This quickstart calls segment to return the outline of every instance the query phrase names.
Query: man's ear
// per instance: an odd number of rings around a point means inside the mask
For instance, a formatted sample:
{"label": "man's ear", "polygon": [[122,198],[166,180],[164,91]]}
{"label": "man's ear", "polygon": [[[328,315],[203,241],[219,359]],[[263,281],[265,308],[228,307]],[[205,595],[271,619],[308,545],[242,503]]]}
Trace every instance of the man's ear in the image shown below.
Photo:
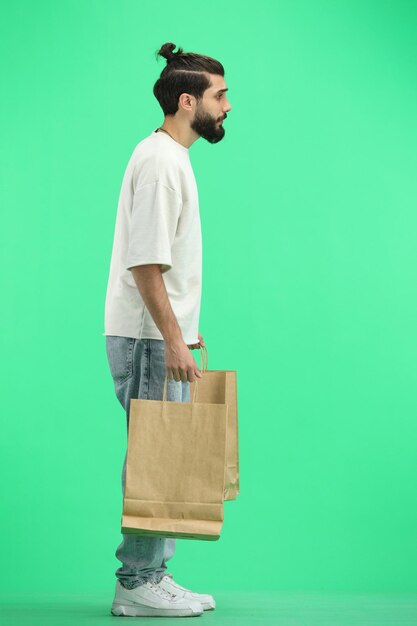
{"label": "man's ear", "polygon": [[179,100],[179,106],[181,106],[184,110],[191,111],[194,105],[195,99],[192,95],[185,93],[184,93],[180,95]]}

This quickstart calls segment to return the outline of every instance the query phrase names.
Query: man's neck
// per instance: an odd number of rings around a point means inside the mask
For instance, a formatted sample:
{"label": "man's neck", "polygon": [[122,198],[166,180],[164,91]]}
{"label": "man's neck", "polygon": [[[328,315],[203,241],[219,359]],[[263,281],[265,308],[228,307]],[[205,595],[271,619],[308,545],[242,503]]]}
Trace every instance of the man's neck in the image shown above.
{"label": "man's neck", "polygon": [[173,139],[188,149],[200,136],[192,129],[188,126],[186,127],[166,117],[163,123],[160,128],[168,132]]}

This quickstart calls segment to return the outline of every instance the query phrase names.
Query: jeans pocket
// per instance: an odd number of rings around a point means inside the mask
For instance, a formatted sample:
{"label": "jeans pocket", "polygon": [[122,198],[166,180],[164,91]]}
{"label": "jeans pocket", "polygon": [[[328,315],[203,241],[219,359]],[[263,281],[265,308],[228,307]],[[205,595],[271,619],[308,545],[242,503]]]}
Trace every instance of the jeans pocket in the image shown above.
{"label": "jeans pocket", "polygon": [[106,351],[110,369],[113,380],[116,387],[121,385],[127,381],[133,374],[133,355],[136,339],[130,337],[106,336]]}

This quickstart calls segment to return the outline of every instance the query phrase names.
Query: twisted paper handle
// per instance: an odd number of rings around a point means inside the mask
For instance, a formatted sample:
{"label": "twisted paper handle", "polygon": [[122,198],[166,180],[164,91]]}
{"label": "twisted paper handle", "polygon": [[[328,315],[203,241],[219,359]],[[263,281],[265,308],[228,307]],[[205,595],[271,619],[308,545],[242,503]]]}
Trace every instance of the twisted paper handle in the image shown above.
{"label": "twisted paper handle", "polygon": [[201,346],[200,351],[201,349],[201,369],[202,371],[206,371],[208,368],[208,352],[206,347],[205,346]]}

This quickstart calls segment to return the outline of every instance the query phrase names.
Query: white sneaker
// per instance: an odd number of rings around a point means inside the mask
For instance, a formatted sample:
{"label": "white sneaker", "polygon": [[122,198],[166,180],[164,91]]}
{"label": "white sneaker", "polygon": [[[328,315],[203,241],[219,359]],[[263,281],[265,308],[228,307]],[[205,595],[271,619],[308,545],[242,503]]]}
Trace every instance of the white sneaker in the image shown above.
{"label": "white sneaker", "polygon": [[215,609],[216,604],[213,596],[206,594],[202,594],[194,592],[180,585],[173,580],[173,575],[170,573],[164,575],[159,584],[161,588],[183,599],[197,600],[200,603],[205,611]]}
{"label": "white sneaker", "polygon": [[199,602],[193,599],[179,597],[163,589],[158,585],[149,581],[133,589],[126,589],[117,579],[115,595],[111,609],[111,613],[116,616],[150,616],[171,617],[200,616],[203,612],[203,608]]}

